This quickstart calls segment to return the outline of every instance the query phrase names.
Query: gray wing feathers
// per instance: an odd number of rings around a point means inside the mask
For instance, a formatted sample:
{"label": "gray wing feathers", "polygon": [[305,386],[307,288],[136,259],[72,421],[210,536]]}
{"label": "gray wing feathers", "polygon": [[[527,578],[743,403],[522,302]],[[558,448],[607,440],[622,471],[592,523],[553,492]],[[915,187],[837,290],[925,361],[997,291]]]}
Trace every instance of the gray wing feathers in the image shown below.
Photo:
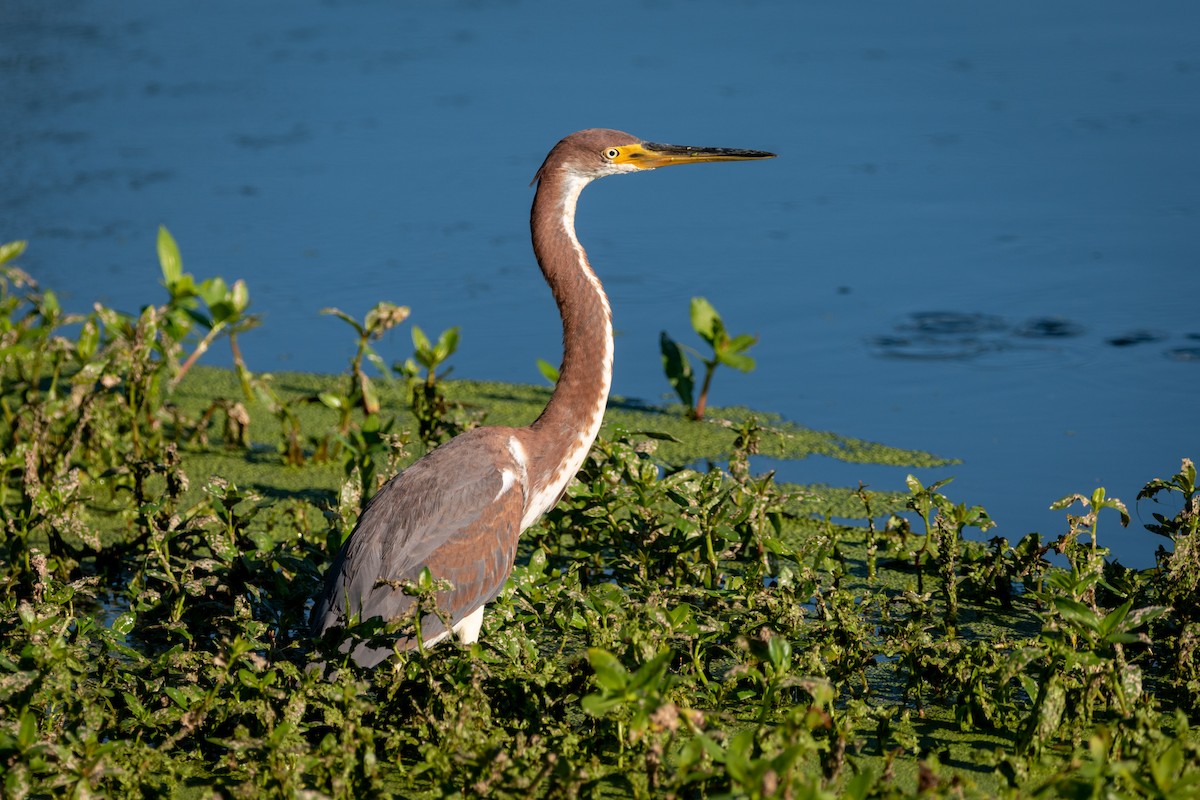
{"label": "gray wing feathers", "polygon": [[[405,614],[413,600],[387,582],[415,580],[426,565],[434,577],[449,580],[456,588],[437,597],[440,609],[455,623],[496,595],[511,572],[525,501],[520,468],[506,446],[507,436],[494,429],[477,429],[437,448],[390,481],[372,499],[330,569],[323,592],[313,610],[310,623],[315,636],[346,623],[346,609],[364,621],[376,617],[389,620]],[[445,630],[436,617],[427,617],[421,625],[425,639]],[[371,662],[385,658],[390,649]],[[356,650],[355,659],[364,662]]]}

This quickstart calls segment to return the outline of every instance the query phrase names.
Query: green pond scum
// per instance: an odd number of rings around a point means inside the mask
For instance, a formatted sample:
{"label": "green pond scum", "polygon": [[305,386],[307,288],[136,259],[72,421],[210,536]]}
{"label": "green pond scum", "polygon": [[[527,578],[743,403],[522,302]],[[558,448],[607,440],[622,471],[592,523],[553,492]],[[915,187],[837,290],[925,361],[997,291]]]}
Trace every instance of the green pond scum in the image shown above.
{"label": "green pond scum", "polygon": [[[0,778],[3,797],[307,797],[1192,798],[1200,796],[1200,498],[1193,461],[1166,464],[1137,497],[1158,511],[1146,534],[1162,541],[1154,569],[1128,570],[1110,558],[1104,542],[1130,518],[1125,503],[1092,486],[1057,501],[1062,526],[1010,542],[982,508],[954,495],[952,460],[814,430],[746,409],[707,409],[703,421],[689,420],[686,407],[650,407],[614,399],[600,438],[562,501],[523,537],[516,570],[486,614],[480,642],[409,651],[368,672],[306,633],[306,611],[327,565],[380,482],[431,447],[476,424],[527,424],[542,409],[548,388],[447,380],[444,365],[459,345],[457,331],[414,335],[414,358],[390,367],[372,345],[380,331],[406,323],[408,308],[382,303],[361,319],[330,309],[346,326],[347,373],[336,376],[255,373],[241,358],[236,338],[254,326],[246,283],[192,278],[166,232],[158,241],[167,298],[132,315],[99,306],[72,313],[16,266],[24,243],[0,245]],[[904,493],[781,484],[755,468],[755,454],[791,460],[816,454],[864,464],[944,468],[944,477],[927,486],[911,476]],[[420,608],[436,608],[439,585],[427,576],[408,587]],[[355,638],[387,637],[413,622],[356,625]],[[229,346],[235,367],[225,371],[200,364],[206,350]],[[327,681],[309,666],[322,660],[335,668]]]}

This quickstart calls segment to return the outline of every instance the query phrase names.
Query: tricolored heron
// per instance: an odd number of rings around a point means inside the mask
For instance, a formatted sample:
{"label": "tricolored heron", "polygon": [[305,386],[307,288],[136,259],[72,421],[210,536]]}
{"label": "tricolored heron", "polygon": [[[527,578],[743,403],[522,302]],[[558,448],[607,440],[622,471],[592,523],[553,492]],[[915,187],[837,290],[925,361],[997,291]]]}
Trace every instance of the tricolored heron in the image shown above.
{"label": "tricolored heron", "polygon": [[[607,297],[577,238],[574,225],[577,201],[583,188],[595,178],[673,165],[771,158],[772,152],[653,144],[616,130],[590,129],[569,135],[554,146],[533,179],[537,186],[531,214],[533,249],[562,317],[564,355],[556,388],[542,414],[527,428],[486,427],[470,430],[441,445],[391,479],[370,501],[329,570],[309,620],[314,637],[345,626],[350,618],[393,620],[407,613],[415,600],[400,589],[401,582],[415,580],[426,566],[434,577],[448,580],[454,588],[438,594],[438,606],[465,644],[478,639],[485,604],[498,594],[512,570],[519,535],[558,502],[583,462],[601,426],[611,384],[613,349],[611,313]],[[398,650],[416,646],[411,636],[397,639],[391,647],[354,646],[351,656],[361,666],[374,666]],[[442,620],[432,613],[421,620],[423,644],[433,644],[450,634]]]}

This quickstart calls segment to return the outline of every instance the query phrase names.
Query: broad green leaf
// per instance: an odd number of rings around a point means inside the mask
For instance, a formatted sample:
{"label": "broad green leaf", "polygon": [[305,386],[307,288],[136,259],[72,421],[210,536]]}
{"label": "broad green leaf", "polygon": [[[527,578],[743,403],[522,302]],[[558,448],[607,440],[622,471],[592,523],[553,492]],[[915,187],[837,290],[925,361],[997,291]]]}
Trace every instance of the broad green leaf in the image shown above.
{"label": "broad green leaf", "polygon": [[756,344],[759,338],[757,335],[745,334],[741,334],[731,339],[728,346],[729,350],[735,352],[741,352]]}
{"label": "broad green leaf", "polygon": [[456,352],[458,346],[460,333],[460,328],[456,326],[443,331],[439,338],[435,351],[437,355],[437,361],[440,363]]}
{"label": "broad green leaf", "polygon": [[1135,630],[1165,615],[1171,611],[1170,607],[1164,606],[1147,606],[1132,611],[1125,621],[1124,629],[1131,630]]}
{"label": "broad green leaf", "polygon": [[81,361],[89,361],[97,351],[99,342],[99,327],[94,318],[88,318],[81,327],[79,337],[76,343],[76,354]]}
{"label": "broad green leaf", "polygon": [[607,697],[598,693],[585,695],[581,700],[581,706],[585,713],[594,716],[601,716],[624,702],[624,698],[619,697],[615,698],[611,697]]}
{"label": "broad green leaf", "polygon": [[228,294],[227,296],[210,305],[210,310],[214,324],[223,326],[227,324],[236,317],[237,312],[233,305],[228,299]]}
{"label": "broad green leaf", "polygon": [[703,297],[692,297],[690,305],[690,318],[694,330],[711,345],[715,343],[724,328],[717,310]]}
{"label": "broad green leaf", "polygon": [[61,311],[61,306],[57,299],[57,295],[51,290],[47,290],[42,296],[39,304],[41,312],[44,317],[52,319],[57,317]]}
{"label": "broad green leaf", "polygon": [[130,692],[123,691],[122,694],[129,709],[136,717],[141,718],[145,716],[147,711],[144,705],[137,696]]}
{"label": "broad green leaf", "polygon": [[1101,634],[1106,636],[1122,627],[1121,623],[1125,620],[1133,604],[1132,598],[1117,608],[1108,613],[1099,623],[1098,629]]}
{"label": "broad green leaf", "polygon": [[27,241],[21,240],[0,244],[0,265],[12,260],[23,254],[27,246]]}
{"label": "broad green leaf", "polygon": [[197,291],[200,296],[210,308],[219,303],[226,300],[229,293],[229,288],[224,279],[219,276],[215,276],[204,281],[198,287]]}
{"label": "broad green leaf", "polygon": [[658,682],[661,678],[672,656],[672,651],[664,650],[653,659],[642,665],[634,674],[629,684],[630,690],[639,690]]}
{"label": "broad green leaf", "polygon": [[1065,619],[1091,631],[1099,631],[1100,621],[1096,614],[1084,604],[1070,598],[1056,597],[1052,599],[1056,608]]}
{"label": "broad green leaf", "polygon": [[21,713],[17,741],[18,747],[23,751],[27,750],[35,743],[37,736],[37,719],[35,714],[27,708]]}
{"label": "broad green leaf", "polygon": [[736,369],[742,372],[747,373],[755,369],[756,365],[756,361],[753,357],[734,352],[726,349],[723,349],[717,352],[717,357],[720,362]]}
{"label": "broad green leaf", "polygon": [[629,673],[616,657],[607,651],[599,648],[588,648],[588,660],[595,674],[597,684],[603,688],[612,691],[624,691],[629,683]]}
{"label": "broad green leaf", "polygon": [[559,370],[551,364],[543,359],[539,358],[536,362],[539,371],[546,380],[552,384],[557,384],[560,376]]}
{"label": "broad green leaf", "polygon": [[660,335],[660,347],[662,354],[663,368],[668,381],[684,405],[690,408],[694,405],[694,374],[689,360],[683,349],[663,331]]}
{"label": "broad green leaf", "polygon": [[787,639],[781,636],[773,636],[768,643],[767,649],[768,659],[777,672],[784,671],[790,668],[792,649],[790,644]]}
{"label": "broad green leaf", "polygon": [[110,627],[113,631],[122,635],[128,635],[134,628],[136,624],[136,614],[129,612],[117,616],[113,621]]}
{"label": "broad green leaf", "polygon": [[1049,508],[1052,510],[1061,510],[1066,508],[1077,502],[1082,503],[1085,507],[1088,506],[1090,501],[1081,494],[1075,493],[1063,497],[1051,504]]}
{"label": "broad green leaf", "polygon": [[178,247],[174,239],[166,227],[160,225],[157,238],[157,250],[165,285],[170,289],[178,283],[183,274],[182,260]]}
{"label": "broad green leaf", "polygon": [[414,347],[417,352],[418,360],[427,367],[426,359],[421,357],[421,354],[427,354],[431,352],[432,346],[430,341],[422,329],[418,326],[414,324],[412,327],[411,336]]}
{"label": "broad green leaf", "polygon": [[176,687],[172,686],[167,686],[163,688],[164,693],[179,707],[184,710],[190,709],[190,701],[187,695],[183,691]]}

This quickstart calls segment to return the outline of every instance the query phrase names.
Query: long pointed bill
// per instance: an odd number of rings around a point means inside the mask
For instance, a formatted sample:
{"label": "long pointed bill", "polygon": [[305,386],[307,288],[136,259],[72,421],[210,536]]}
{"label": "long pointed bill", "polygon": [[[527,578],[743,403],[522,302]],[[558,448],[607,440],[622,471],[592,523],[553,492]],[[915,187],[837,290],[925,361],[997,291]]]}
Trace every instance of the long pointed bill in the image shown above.
{"label": "long pointed bill", "polygon": [[755,150],[686,146],[647,142],[619,147],[620,153],[613,162],[629,164],[641,169],[652,169],[667,166],[684,164],[765,159],[776,157],[774,153]]}

